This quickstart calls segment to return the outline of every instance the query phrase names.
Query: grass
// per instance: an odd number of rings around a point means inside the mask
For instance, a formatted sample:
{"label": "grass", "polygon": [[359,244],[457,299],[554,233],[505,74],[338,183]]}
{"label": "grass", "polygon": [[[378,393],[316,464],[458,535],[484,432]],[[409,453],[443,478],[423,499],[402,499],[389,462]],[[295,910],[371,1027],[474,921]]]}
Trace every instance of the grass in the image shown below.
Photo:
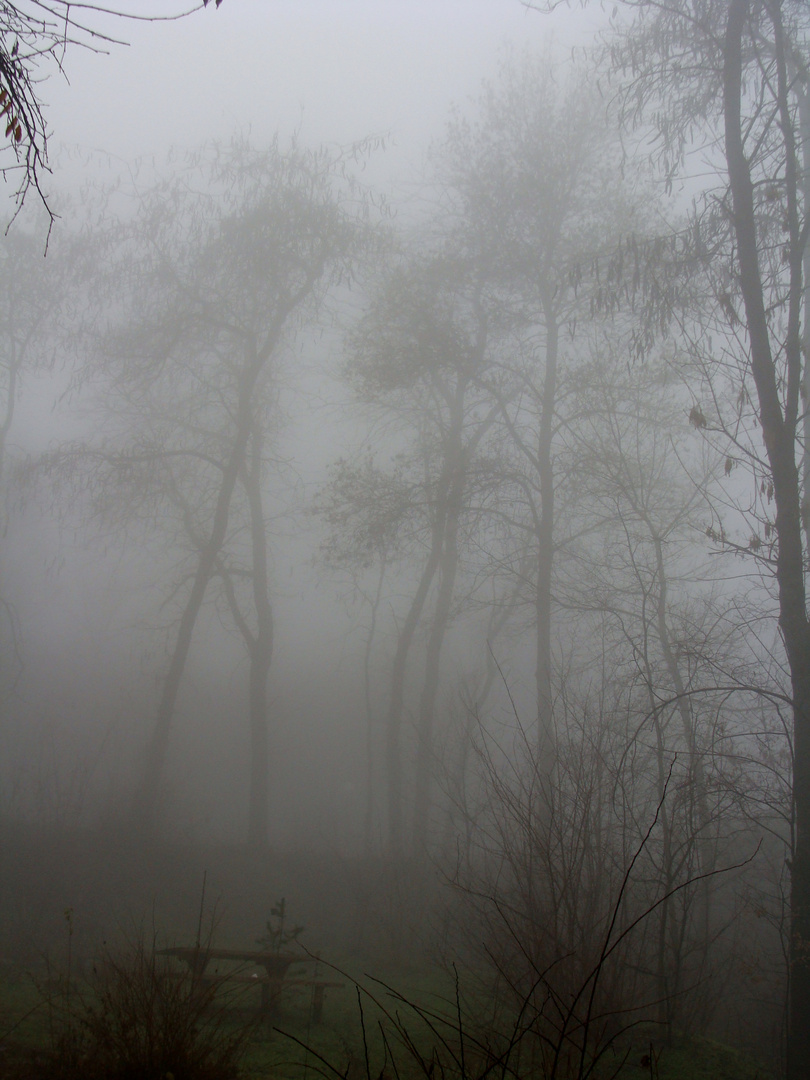
{"label": "grass", "polygon": [[620,1075],[622,1080],[633,1080],[652,1077],[662,1080],[771,1080],[775,1074],[746,1055],[712,1040],[700,1038],[686,1038],[676,1041],[673,1046],[660,1048],[657,1065],[641,1065],[641,1058],[650,1054],[639,1045],[640,1052],[630,1059]]}
{"label": "grass", "polygon": [[[309,991],[304,987],[286,990],[280,1014],[270,1023],[256,1021],[254,999],[243,991],[236,996],[223,986],[207,1001],[190,999],[185,984],[175,979],[167,1001],[166,984],[151,952],[138,945],[129,955],[87,982],[69,988],[51,983],[38,988],[31,978],[0,983],[0,1049],[0,1080],[101,1080],[166,1080],[167,1075],[177,1080],[260,1080],[315,1080],[319,1075],[335,1080],[412,1080],[445,1077],[478,1079],[491,1067],[484,1044],[465,1028],[460,1038],[453,983],[444,973],[390,970],[383,982],[358,978],[369,993],[358,993],[351,976],[320,969],[315,977],[345,982],[344,989],[328,989],[322,1024],[313,1024],[309,1008]],[[616,1075],[622,1080],[770,1080],[771,1074],[731,1048],[703,1039],[682,1040],[649,1059],[649,1037],[640,1032],[632,1044],[606,1056],[600,1076]],[[513,1058],[518,1074],[529,1077],[530,1071]],[[501,1080],[501,1071],[495,1067],[489,1076]]]}
{"label": "grass", "polygon": [[[375,996],[377,1004],[351,986],[328,999],[324,1024],[313,1027],[308,1023],[306,1006],[292,1001],[272,1032],[265,1032],[251,1047],[245,1062],[250,1077],[280,1077],[284,1080],[313,1080],[318,1075],[334,1080],[343,1077],[349,1080],[409,1080],[446,1078],[477,1080],[487,1072],[486,1058],[469,1030],[464,1071],[453,1064],[453,1055],[458,1063],[459,1038],[452,980],[444,973],[393,973],[383,982],[359,979]],[[775,1074],[736,1050],[707,1039],[681,1039],[670,1047],[650,1048],[656,1032],[639,1030],[630,1043],[608,1053],[595,1077],[630,1080],[772,1080]],[[388,1035],[384,1040],[379,1024],[387,1019]],[[498,1068],[489,1073],[490,1080],[502,1080]],[[445,1025],[435,1020],[437,1013],[446,1017]],[[517,1075],[529,1077],[530,1071],[517,1069]]]}

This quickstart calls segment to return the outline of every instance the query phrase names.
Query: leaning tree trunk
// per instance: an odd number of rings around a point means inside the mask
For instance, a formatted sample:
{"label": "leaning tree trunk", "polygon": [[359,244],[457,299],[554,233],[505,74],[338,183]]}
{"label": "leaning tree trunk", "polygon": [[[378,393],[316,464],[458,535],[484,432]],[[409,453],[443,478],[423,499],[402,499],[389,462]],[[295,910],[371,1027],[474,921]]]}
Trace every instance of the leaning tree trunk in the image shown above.
{"label": "leaning tree trunk", "polygon": [[391,685],[386,734],[386,763],[388,798],[388,853],[396,861],[402,858],[404,847],[403,822],[403,776],[401,738],[407,659],[429,590],[438,569],[443,543],[447,505],[448,476],[446,469],[437,484],[436,513],[431,532],[431,547],[414,596],[398,637],[392,668]]}
{"label": "leaning tree trunk", "polygon": [[[779,3],[768,8],[774,24],[781,108],[780,127],[785,143],[785,186],[787,198],[788,258],[790,286],[785,353],[786,379],[780,380],[772,354],[758,254],[752,178],[744,147],[741,114],[742,78],[742,37],[749,10],[748,0],[730,0],[724,52],[724,95],[725,149],[733,206],[733,223],[738,255],[740,283],[750,346],[751,368],[757,392],[761,428],[773,482],[776,511],[775,529],[777,538],[776,575],[779,605],[779,623],[787,654],[793,698],[793,851],[791,871],[787,1080],[804,1078],[810,1057],[810,629],[807,619],[801,524],[801,494],[796,456],[796,443],[801,373],[800,315],[802,292],[802,259],[806,240],[798,226],[797,171],[788,107]],[[778,395],[784,386],[785,409]]]}

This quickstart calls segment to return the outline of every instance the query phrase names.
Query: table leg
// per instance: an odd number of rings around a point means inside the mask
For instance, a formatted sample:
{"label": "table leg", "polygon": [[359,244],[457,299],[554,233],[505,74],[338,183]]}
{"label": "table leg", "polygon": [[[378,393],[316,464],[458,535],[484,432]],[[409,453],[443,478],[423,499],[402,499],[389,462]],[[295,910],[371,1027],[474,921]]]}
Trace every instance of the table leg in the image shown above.
{"label": "table leg", "polygon": [[280,980],[267,978],[261,981],[261,1003],[260,1007],[262,1016],[266,1018],[271,1017],[275,1011],[281,991],[282,984]]}
{"label": "table leg", "polygon": [[325,989],[324,985],[317,983],[313,986],[312,1019],[314,1024],[318,1024],[321,1022],[323,1009]]}

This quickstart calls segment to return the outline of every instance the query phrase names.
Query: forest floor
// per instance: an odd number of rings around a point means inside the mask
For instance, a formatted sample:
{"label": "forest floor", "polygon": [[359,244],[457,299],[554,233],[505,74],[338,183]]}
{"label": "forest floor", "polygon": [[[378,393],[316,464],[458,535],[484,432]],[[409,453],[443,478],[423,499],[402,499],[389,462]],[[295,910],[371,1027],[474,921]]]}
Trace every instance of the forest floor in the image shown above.
{"label": "forest floor", "polygon": [[[398,968],[389,970],[381,981],[343,970],[319,972],[317,977],[344,984],[327,990],[320,1024],[313,1021],[309,988],[302,986],[286,991],[282,1008],[270,1020],[257,1019],[253,986],[243,990],[238,1000],[231,998],[216,1020],[217,1037],[232,1037],[241,1042],[240,1075],[248,1080],[272,1077],[276,1080],[340,1080],[415,1080],[435,1076],[476,1078],[487,1072],[486,1054],[470,1030],[460,1040],[452,980],[444,974]],[[92,974],[65,987],[64,981],[20,972],[0,975],[0,1080],[28,1078],[66,1080],[88,1075],[77,1060],[70,1068],[58,1065],[52,1053],[66,1029],[82,1036],[84,1029],[83,1011],[92,997]],[[705,1039],[678,1039],[669,1047],[655,1040],[654,1033],[639,1031],[606,1054],[596,1077],[615,1077],[624,1080],[771,1080],[777,1074],[733,1049]],[[507,1075],[517,1078],[540,1075],[530,1062],[513,1055]],[[462,1040],[464,1044],[463,1068],[451,1066],[453,1057],[460,1064]],[[569,1075],[564,1067],[558,1075],[563,1079]]]}

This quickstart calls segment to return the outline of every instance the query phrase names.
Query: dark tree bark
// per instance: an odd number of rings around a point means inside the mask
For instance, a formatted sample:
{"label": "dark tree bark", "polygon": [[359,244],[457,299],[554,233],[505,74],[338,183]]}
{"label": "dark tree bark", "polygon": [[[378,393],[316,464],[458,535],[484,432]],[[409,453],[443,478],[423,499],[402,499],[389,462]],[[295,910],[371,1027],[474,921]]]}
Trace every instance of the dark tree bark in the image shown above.
{"label": "dark tree bark", "polygon": [[[743,90],[743,34],[749,14],[749,0],[730,0],[724,47],[723,94],[726,157],[733,204],[733,224],[750,351],[752,376],[756,387],[763,438],[772,476],[776,514],[775,527],[778,544],[776,564],[780,625],[789,665],[793,702],[793,808],[794,830],[791,875],[791,925],[789,955],[788,1080],[804,1078],[810,1057],[810,807],[810,626],[807,619],[801,523],[801,494],[796,456],[801,360],[799,328],[802,264],[807,231],[798,227],[795,148],[792,144],[790,117],[780,116],[780,125],[785,144],[785,172],[790,288],[785,357],[784,405],[780,397],[779,377],[772,351],[766,311],[765,292],[761,276],[752,177],[743,142],[742,94]],[[780,2],[770,5],[778,67],[784,73]],[[787,93],[780,74],[779,98],[783,113],[788,110]]]}

